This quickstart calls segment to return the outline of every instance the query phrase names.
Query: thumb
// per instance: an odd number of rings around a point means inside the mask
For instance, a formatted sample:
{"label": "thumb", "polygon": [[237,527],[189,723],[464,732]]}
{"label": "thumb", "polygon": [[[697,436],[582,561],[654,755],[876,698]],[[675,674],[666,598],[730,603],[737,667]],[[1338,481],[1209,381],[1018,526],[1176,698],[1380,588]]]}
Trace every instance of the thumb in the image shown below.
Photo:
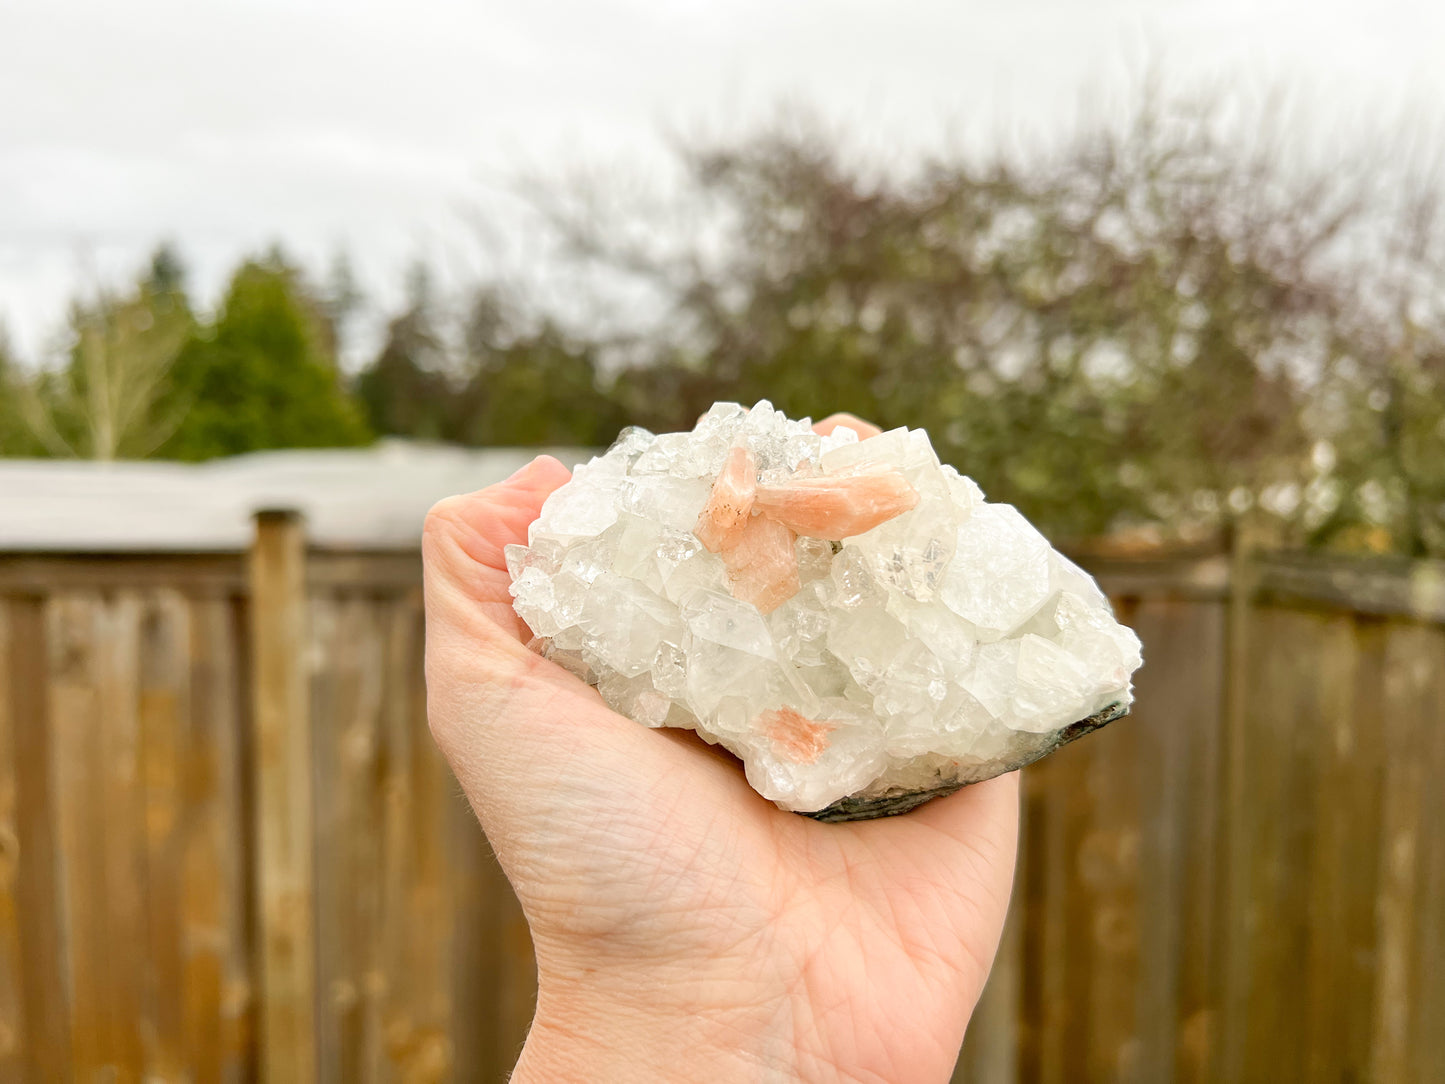
{"label": "thumb", "polygon": [[[507,545],[526,543],[528,528],[548,496],[571,477],[565,467],[553,458],[542,455],[501,483],[438,503],[428,516],[423,536],[428,714],[434,737],[475,802],[476,790],[490,788],[500,774],[528,774],[587,744],[632,746],[645,736],[643,729],[608,710],[594,689],[524,646],[531,634],[512,608],[504,551]],[[509,781],[514,789],[524,784],[521,777]]]}
{"label": "thumb", "polygon": [[422,546],[428,622],[460,622],[471,635],[490,640],[499,635],[523,641],[531,635],[512,609],[504,550],[510,544],[526,544],[528,528],[537,517],[547,497],[571,478],[567,468],[552,456],[538,456],[506,480],[472,493],[446,498],[430,509],[423,531]]}

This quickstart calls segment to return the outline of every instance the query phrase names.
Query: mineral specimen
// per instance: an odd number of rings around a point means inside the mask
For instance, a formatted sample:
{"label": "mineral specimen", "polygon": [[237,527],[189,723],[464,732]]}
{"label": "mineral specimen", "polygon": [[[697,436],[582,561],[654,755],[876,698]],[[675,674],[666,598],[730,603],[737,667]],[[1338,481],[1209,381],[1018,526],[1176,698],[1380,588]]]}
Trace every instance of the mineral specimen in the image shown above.
{"label": "mineral specimen", "polygon": [[1089,576],[1057,552],[1011,505],[988,503],[976,483],[939,462],[924,431],[899,429],[862,441],[847,427],[823,438],[762,402],[751,409],[718,403],[691,432],[657,435],[631,428],[547,500],[524,545],[506,550],[515,605],[546,655],[596,686],[609,706],[645,725],[689,728],[741,758],[753,788],[782,807],[830,821],[906,812],[929,798],[1019,767],[1127,711],[1141,648]]}

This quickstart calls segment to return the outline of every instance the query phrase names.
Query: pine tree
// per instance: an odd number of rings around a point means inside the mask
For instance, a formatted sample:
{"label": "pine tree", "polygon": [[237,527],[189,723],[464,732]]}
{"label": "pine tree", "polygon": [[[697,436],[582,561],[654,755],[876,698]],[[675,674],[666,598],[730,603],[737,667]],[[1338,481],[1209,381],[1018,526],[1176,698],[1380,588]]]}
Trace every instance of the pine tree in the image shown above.
{"label": "pine tree", "polygon": [[627,422],[621,406],[601,385],[596,344],[571,340],[555,322],[546,319],[530,327],[505,297],[485,289],[475,296],[466,334],[468,380],[459,395],[452,438],[464,444],[514,446],[549,444],[608,445]]}
{"label": "pine tree", "polygon": [[263,260],[246,262],[234,275],[215,323],[198,329],[181,351],[173,370],[172,402],[184,405],[185,419],[160,452],[167,457],[196,460],[269,448],[350,446],[365,443],[369,435],[363,419],[342,385],[321,306],[306,291],[296,270],[275,251]]}
{"label": "pine tree", "polygon": [[25,386],[4,327],[0,325],[0,457],[16,457],[38,454],[40,450],[24,420],[22,409],[22,398],[28,390]]}
{"label": "pine tree", "polygon": [[408,307],[388,325],[387,338],[378,356],[357,378],[357,395],[373,430],[380,434],[396,435],[428,440],[443,439],[449,434],[453,395],[446,371],[446,345],[440,326],[441,320],[430,274],[424,265],[417,264],[408,275]]}
{"label": "pine tree", "polygon": [[365,305],[366,299],[357,279],[349,254],[343,248],[334,254],[325,286],[325,294],[322,307],[330,326],[335,352],[339,359],[345,354],[350,344],[352,326]]}

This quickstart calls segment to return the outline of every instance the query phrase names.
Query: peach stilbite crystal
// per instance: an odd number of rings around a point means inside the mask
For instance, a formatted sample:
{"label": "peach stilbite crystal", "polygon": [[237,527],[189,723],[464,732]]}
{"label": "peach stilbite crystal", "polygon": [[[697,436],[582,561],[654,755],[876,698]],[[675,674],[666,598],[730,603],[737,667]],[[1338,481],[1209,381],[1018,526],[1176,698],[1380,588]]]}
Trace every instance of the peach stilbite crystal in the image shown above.
{"label": "peach stilbite crystal", "polygon": [[1010,505],[987,502],[977,484],[939,461],[925,432],[899,429],[863,441],[842,426],[825,438],[760,402],[749,411],[735,404],[714,405],[692,432],[656,435],[632,428],[547,499],[525,545],[506,548],[515,607],[546,656],[593,684],[611,707],[645,725],[689,728],[740,757],[752,788],[781,807],[830,821],[903,813],[931,797],[1021,766],[1124,713],[1132,699],[1131,674],[1141,663],[1138,639],[1117,621],[1093,580],[1060,554]]}
{"label": "peach stilbite crystal", "polygon": [[800,587],[799,569],[794,546],[796,536],[788,527],[766,516],[754,515],[749,518],[734,542],[721,553],[733,596],[756,606],[761,613],[768,614],[797,593]]}
{"label": "peach stilbite crystal", "polygon": [[756,466],[751,452],[743,445],[731,449],[693,531],[709,552],[718,553],[736,544],[747,525],[755,498]]}
{"label": "peach stilbite crystal", "polygon": [[789,707],[765,713],[758,722],[758,729],[767,733],[774,743],[774,751],[800,764],[815,764],[828,746],[828,734],[834,729],[833,725],[825,721],[811,720]]}
{"label": "peach stilbite crystal", "polygon": [[781,484],[757,487],[753,503],[761,513],[779,521],[797,534],[835,541],[862,534],[915,507],[920,495],[897,470],[880,470],[863,473],[795,479]]}

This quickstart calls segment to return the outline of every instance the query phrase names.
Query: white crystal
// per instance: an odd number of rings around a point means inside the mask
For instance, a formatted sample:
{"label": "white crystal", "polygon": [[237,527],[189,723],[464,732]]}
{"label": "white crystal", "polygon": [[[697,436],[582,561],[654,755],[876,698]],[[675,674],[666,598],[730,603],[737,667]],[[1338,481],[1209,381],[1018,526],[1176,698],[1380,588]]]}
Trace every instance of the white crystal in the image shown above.
{"label": "white crystal", "polygon": [[1044,604],[1050,593],[1050,547],[1044,538],[1014,507],[1004,504],[984,504],[973,509],[957,527],[955,550],[940,595],[946,607],[995,638],[1013,633]]}
{"label": "white crystal", "polygon": [[[516,611],[538,637],[544,654],[596,686],[610,706],[648,726],[685,726],[738,755],[754,788],[786,809],[810,812],[889,802],[898,794],[937,792],[1017,767],[1053,749],[1071,724],[1126,708],[1132,698],[1131,675],[1141,662],[1137,637],[1117,622],[1093,579],[1057,552],[1012,506],[988,503],[976,483],[938,461],[924,432],[900,429],[866,440],[845,426],[824,438],[763,402],[747,410],[735,404],[714,405],[691,432],[657,436],[632,428],[547,500],[525,546],[507,547]],[[713,482],[735,447],[745,448],[770,501],[751,513],[778,517],[767,552],[733,560],[725,543],[714,554],[693,533],[708,510]],[[768,611],[731,593],[741,578],[755,574],[784,589],[752,594]],[[796,530],[833,532],[833,539],[801,535],[787,548]],[[778,486],[797,504],[779,505]]]}

